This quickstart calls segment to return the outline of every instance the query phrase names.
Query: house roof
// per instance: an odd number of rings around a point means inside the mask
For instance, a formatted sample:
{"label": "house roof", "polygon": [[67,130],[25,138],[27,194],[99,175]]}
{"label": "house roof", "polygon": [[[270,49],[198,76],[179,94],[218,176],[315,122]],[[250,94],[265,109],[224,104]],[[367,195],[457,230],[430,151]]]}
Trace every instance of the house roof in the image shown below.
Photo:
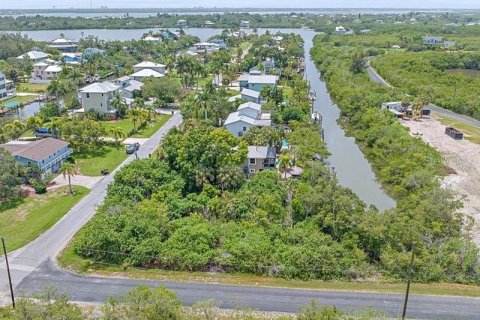
{"label": "house roof", "polygon": [[147,69],[143,69],[130,75],[132,77],[153,77],[157,78],[164,77],[165,75],[154,70],[146,68]]}
{"label": "house roof", "polygon": [[127,81],[131,79],[129,76],[125,76],[121,77],[115,80],[118,81],[122,82]]}
{"label": "house roof", "polygon": [[43,71],[48,72],[60,72],[62,71],[62,67],[58,65],[50,65]]}
{"label": "house roof", "polygon": [[260,92],[248,89],[244,89],[241,91],[241,95],[244,96],[252,97],[256,99],[259,99],[260,97]]}
{"label": "house roof", "polygon": [[248,83],[251,84],[276,84],[278,80],[278,77],[273,75],[250,75],[248,79]]}
{"label": "house roof", "polygon": [[58,39],[52,41],[51,43],[54,44],[61,44],[59,45],[68,44],[72,44],[73,42],[73,41],[62,38],[58,38]]}
{"label": "house roof", "polygon": [[193,45],[195,46],[213,46],[218,47],[218,44],[210,42],[200,42],[202,43],[197,43]]}
{"label": "house roof", "polygon": [[254,119],[245,115],[241,115],[239,111],[231,113],[230,113],[226,120],[224,124],[226,125],[237,122],[243,122],[256,126],[270,126],[271,124],[271,120]]}
{"label": "house roof", "polygon": [[40,161],[44,159],[63,148],[69,145],[68,143],[62,140],[51,138],[46,138],[44,139],[38,140],[25,144],[6,144],[2,145],[2,147],[12,153],[13,156],[18,156],[36,161]]}
{"label": "house roof", "polygon": [[137,68],[163,68],[167,66],[165,65],[148,61],[144,61],[142,62],[137,64],[132,67]]}
{"label": "house roof", "polygon": [[137,91],[135,90],[140,91],[144,85],[142,82],[134,80],[130,80],[130,82],[129,86],[128,86],[123,89],[130,92]]}
{"label": "house roof", "polygon": [[26,53],[17,57],[18,59],[22,59],[25,57],[23,56],[28,56],[28,58],[34,60],[47,58],[48,56],[49,55],[45,53],[40,51],[33,50]]}
{"label": "house roof", "polygon": [[108,82],[104,82],[102,83],[94,83],[87,86],[79,90],[82,92],[87,93],[106,93],[114,91],[120,88],[120,87],[112,83]]}
{"label": "house roof", "polygon": [[250,76],[249,74],[243,74],[239,76],[238,81],[248,81]]}
{"label": "house roof", "polygon": [[44,62],[40,62],[38,63],[33,64],[34,68],[35,66],[40,67],[45,66],[45,67],[50,65]]}
{"label": "house roof", "polygon": [[262,146],[248,146],[248,151],[247,158],[265,159],[270,158],[276,158],[276,150],[274,147]]}
{"label": "house roof", "polygon": [[249,102],[238,105],[240,106],[236,109],[238,110],[248,109],[247,108],[253,109],[257,111],[261,111],[261,105],[253,102]]}
{"label": "house roof", "polygon": [[148,36],[143,39],[145,41],[161,41],[161,38],[159,38],[151,36]]}

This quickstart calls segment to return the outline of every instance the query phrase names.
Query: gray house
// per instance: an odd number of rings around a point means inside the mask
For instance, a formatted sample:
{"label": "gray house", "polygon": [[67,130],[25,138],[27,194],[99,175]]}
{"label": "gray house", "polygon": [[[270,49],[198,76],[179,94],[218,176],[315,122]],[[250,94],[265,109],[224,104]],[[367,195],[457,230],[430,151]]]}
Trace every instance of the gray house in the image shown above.
{"label": "gray house", "polygon": [[250,128],[255,127],[271,126],[270,114],[268,113],[262,114],[261,107],[258,103],[248,102],[239,106],[236,112],[231,113],[227,118],[224,124],[225,128],[233,135],[239,137],[246,133]]}
{"label": "gray house", "polygon": [[248,146],[247,162],[245,168],[245,170],[248,175],[251,175],[266,169],[270,169],[275,168],[276,160],[276,151],[275,147],[261,146]]}

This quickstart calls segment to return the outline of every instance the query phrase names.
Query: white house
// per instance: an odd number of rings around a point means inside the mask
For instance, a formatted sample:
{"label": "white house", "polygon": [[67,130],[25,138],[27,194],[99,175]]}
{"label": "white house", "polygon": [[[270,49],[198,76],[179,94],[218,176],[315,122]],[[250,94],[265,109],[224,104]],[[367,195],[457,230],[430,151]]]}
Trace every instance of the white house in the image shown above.
{"label": "white house", "polygon": [[156,44],[160,43],[162,40],[161,38],[152,36],[148,36],[144,38],[141,40],[148,42]]}
{"label": "white house", "polygon": [[72,53],[76,51],[78,46],[73,41],[62,38],[58,38],[58,39],[52,41],[50,45],[48,47],[64,52],[72,52]]}
{"label": "white house", "polygon": [[114,84],[120,87],[120,95],[124,98],[133,99],[137,93],[141,92],[142,89],[144,84],[142,82],[135,80],[128,76],[124,76],[124,77],[119,78],[112,81]]}
{"label": "white house", "polygon": [[238,78],[240,89],[248,89],[256,91],[261,92],[264,87],[268,86],[274,89],[277,85],[279,77],[275,75],[262,75],[258,70],[254,70],[249,74],[243,74]]}
{"label": "white house", "polygon": [[241,91],[240,98],[247,101],[256,103],[260,104],[261,100],[260,92],[248,89],[244,89]]}
{"label": "white house", "polygon": [[41,62],[36,63],[33,65],[33,69],[30,82],[33,83],[48,83],[56,77],[62,72],[62,68],[57,62],[47,59],[46,59]]}
{"label": "white house", "polygon": [[423,41],[425,45],[430,46],[441,46],[446,49],[450,48],[455,46],[456,42],[454,41],[448,41],[443,38],[439,36],[434,36],[428,35],[423,37]]}
{"label": "white house", "polygon": [[80,98],[82,106],[83,112],[93,111],[97,112],[101,115],[111,115],[112,118],[116,117],[117,110],[111,105],[112,100],[115,94],[119,92],[120,87],[117,85],[110,82],[104,82],[100,83],[94,83],[87,86],[79,90],[80,94]]}
{"label": "white house", "polygon": [[130,77],[134,80],[138,81],[142,81],[147,78],[153,77],[154,78],[160,78],[165,76],[165,75],[154,70],[150,69],[143,69],[130,75]]}
{"label": "white house", "polygon": [[181,19],[177,21],[177,27],[181,28],[185,28],[188,27],[188,24],[186,20],[182,19]]}
{"label": "white house", "polygon": [[215,23],[211,21],[207,20],[204,25],[206,28],[213,28],[215,27]]}
{"label": "white house", "polygon": [[246,20],[244,20],[240,22],[240,28],[244,28],[249,29],[250,27],[250,21]]}
{"label": "white house", "polygon": [[338,35],[344,35],[348,32],[346,30],[343,26],[339,26],[335,28],[335,34]]}
{"label": "white house", "polygon": [[37,63],[35,62],[40,62],[48,58],[48,54],[45,53],[40,51],[33,50],[17,57],[17,59],[21,59],[19,60],[26,59],[30,59],[32,62]]}
{"label": "white house", "polygon": [[7,96],[6,79],[4,74],[2,73],[0,73],[0,101],[4,100],[8,97]]}
{"label": "white house", "polygon": [[254,127],[258,127],[271,126],[270,114],[266,113],[262,113],[260,104],[255,103],[251,102],[247,102],[239,106],[236,112],[231,113],[227,118],[224,124],[224,126],[232,135],[237,136],[241,136],[247,132],[250,128]]}
{"label": "white house", "polygon": [[134,72],[138,72],[143,70],[146,69],[150,69],[162,74],[165,74],[166,72],[166,65],[161,64],[153,62],[148,61],[144,61],[142,62],[137,64],[133,66],[133,68]]}

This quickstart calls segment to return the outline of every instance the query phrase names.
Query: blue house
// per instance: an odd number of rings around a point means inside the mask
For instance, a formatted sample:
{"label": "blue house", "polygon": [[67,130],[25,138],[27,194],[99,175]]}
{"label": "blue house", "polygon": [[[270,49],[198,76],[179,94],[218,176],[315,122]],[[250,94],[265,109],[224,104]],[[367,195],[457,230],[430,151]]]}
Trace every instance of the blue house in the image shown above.
{"label": "blue house", "polygon": [[106,55],[106,51],[102,49],[96,48],[86,48],[84,51],[84,55],[85,57],[89,57],[97,55],[100,56],[104,56]]}
{"label": "blue house", "polygon": [[57,173],[62,165],[73,152],[72,149],[68,148],[68,143],[62,140],[51,138],[42,139],[30,142],[20,141],[13,141],[0,146],[10,152],[18,162],[25,166],[36,165],[42,170],[43,174]]}
{"label": "blue house", "polygon": [[219,39],[214,39],[209,42],[216,44],[217,46],[218,44],[219,49],[226,49],[227,46],[225,42],[223,41],[225,40]]}

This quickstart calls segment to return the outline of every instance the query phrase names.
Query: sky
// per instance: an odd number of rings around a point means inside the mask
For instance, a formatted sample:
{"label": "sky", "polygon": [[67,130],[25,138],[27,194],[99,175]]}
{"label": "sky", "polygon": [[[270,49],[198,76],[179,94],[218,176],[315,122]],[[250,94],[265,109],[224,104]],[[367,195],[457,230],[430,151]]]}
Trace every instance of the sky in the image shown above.
{"label": "sky", "polygon": [[168,0],[164,1],[160,0],[0,0],[0,9],[21,8],[29,8],[49,9],[54,6],[57,8],[90,8],[90,2],[92,1],[94,7],[106,6],[110,8],[162,8],[201,7],[227,7],[280,8],[284,7],[307,8],[465,8],[480,9],[480,0],[304,0],[300,1],[292,0],[192,0]]}

